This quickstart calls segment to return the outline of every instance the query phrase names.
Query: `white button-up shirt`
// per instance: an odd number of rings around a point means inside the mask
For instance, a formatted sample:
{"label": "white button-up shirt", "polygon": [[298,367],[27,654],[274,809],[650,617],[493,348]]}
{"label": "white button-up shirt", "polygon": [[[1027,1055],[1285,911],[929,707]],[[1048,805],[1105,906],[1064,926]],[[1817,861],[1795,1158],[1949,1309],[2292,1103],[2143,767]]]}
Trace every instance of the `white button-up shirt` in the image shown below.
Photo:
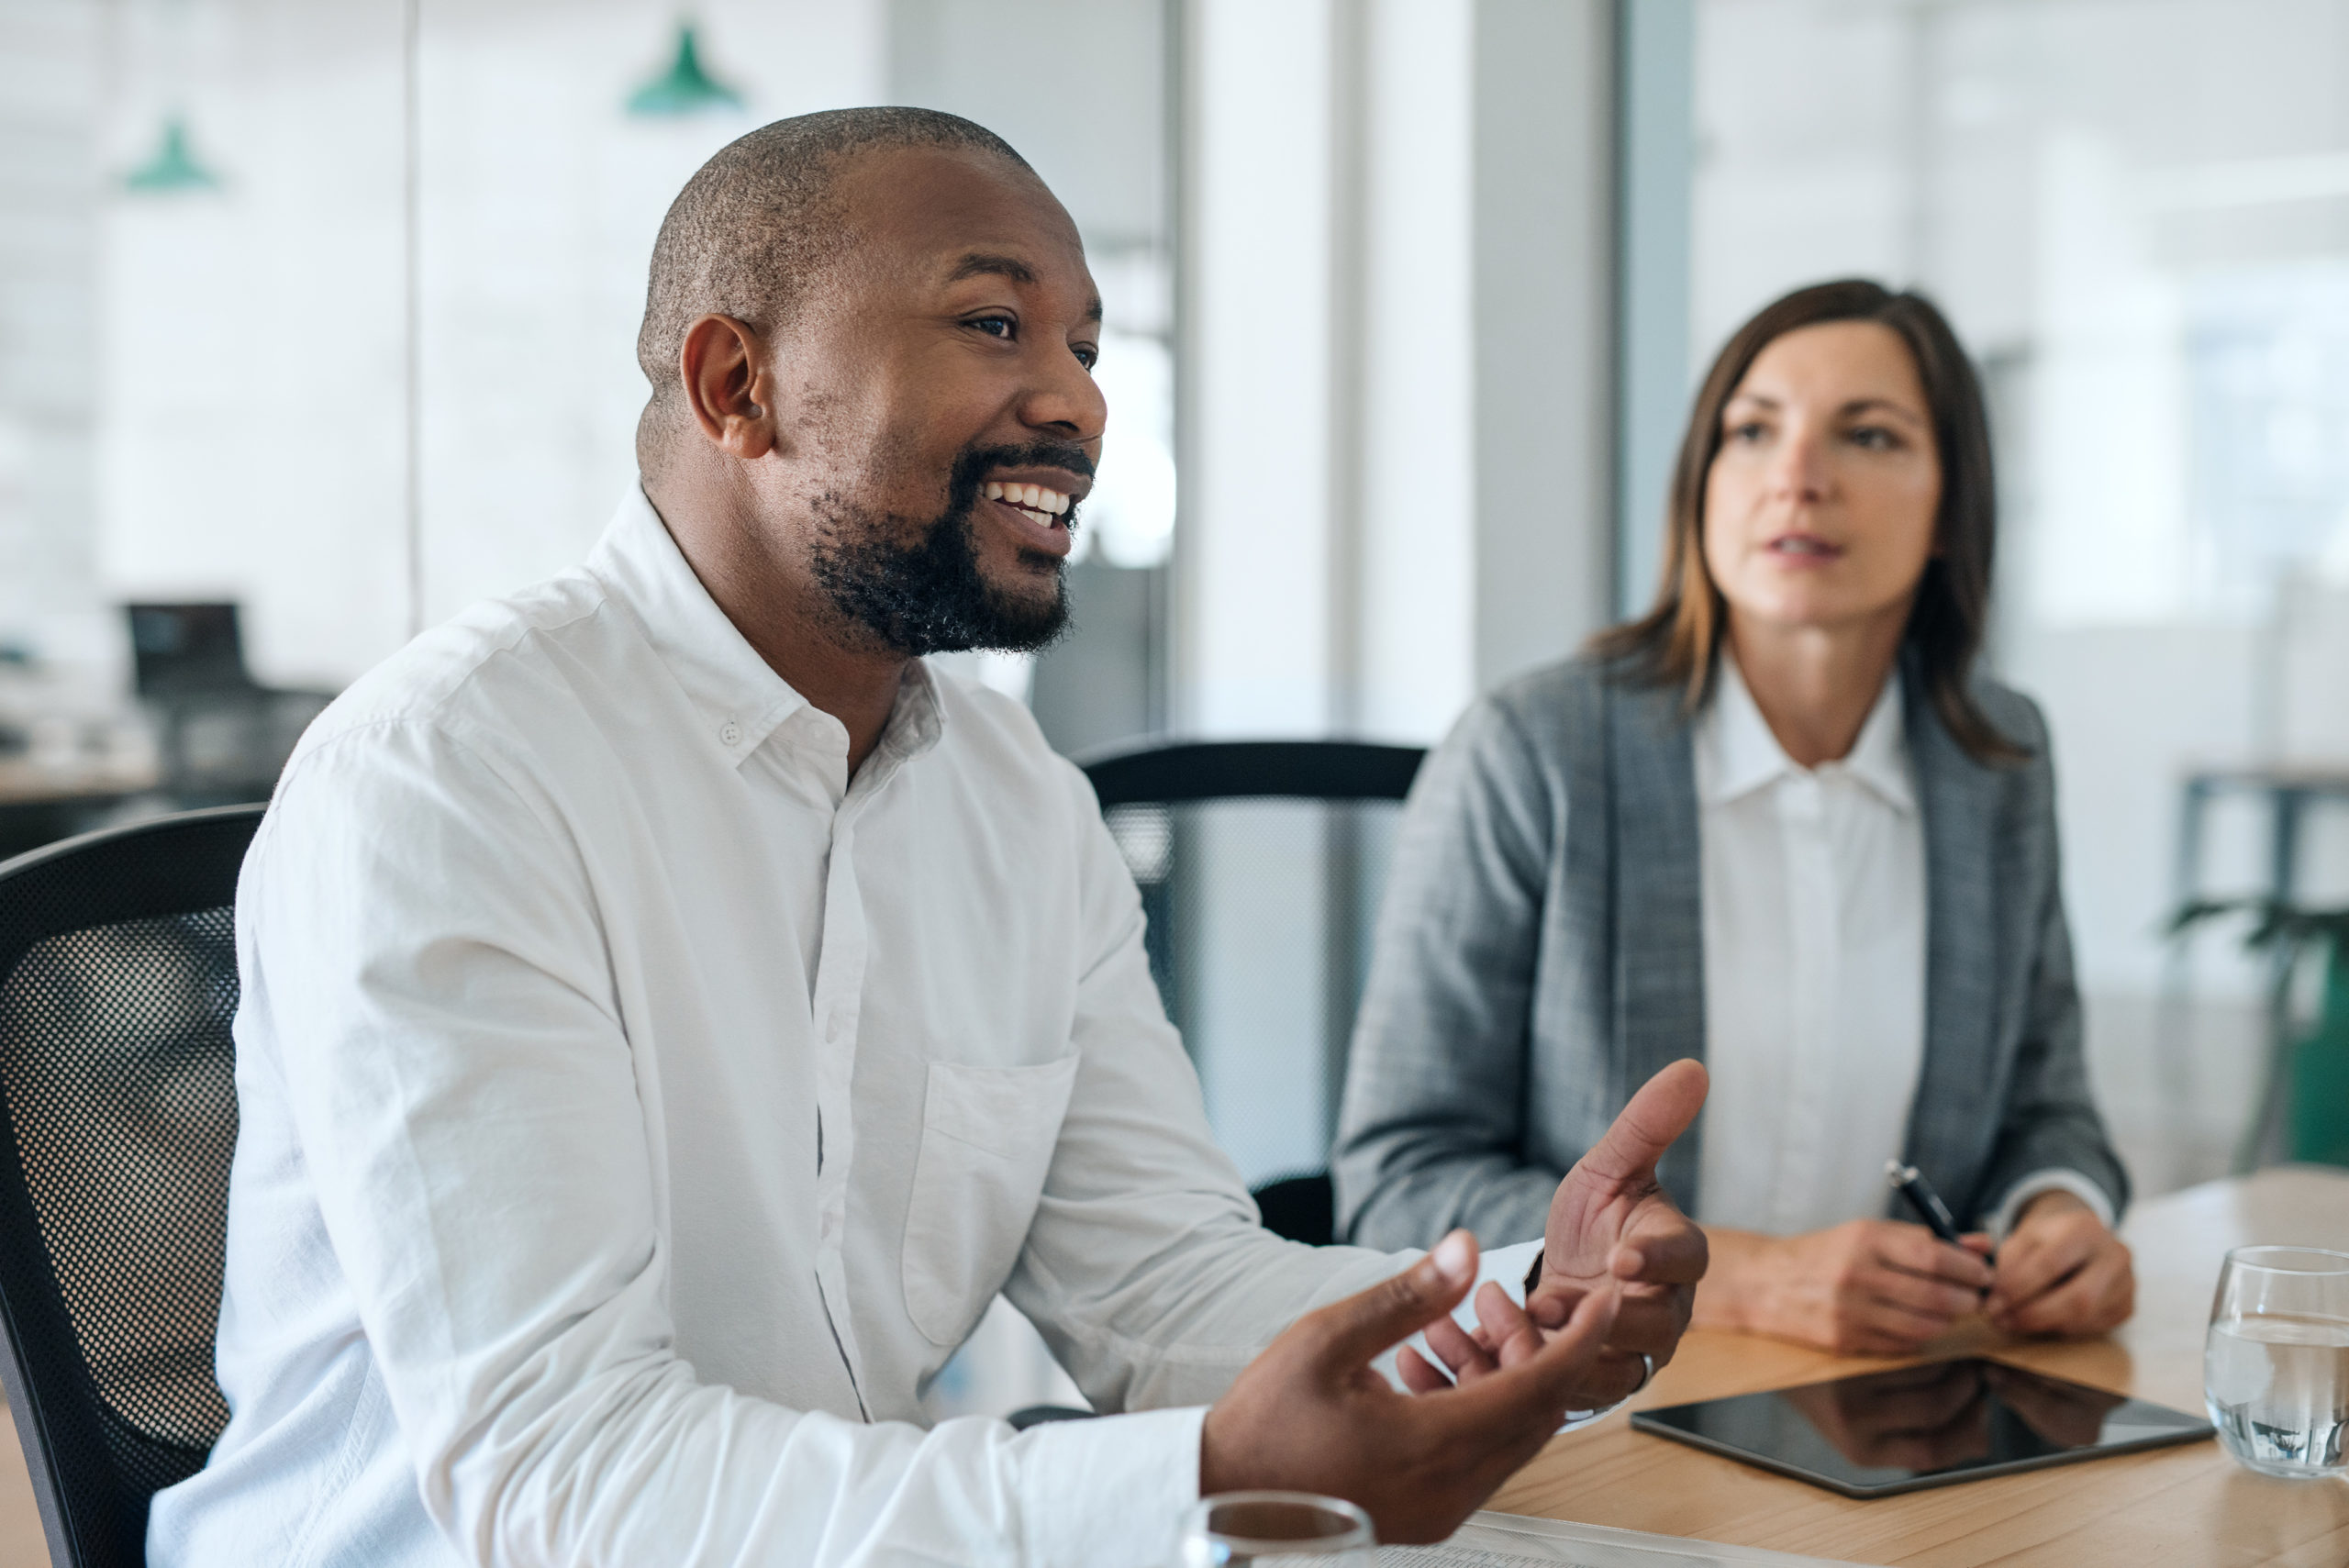
{"label": "white button-up shirt", "polygon": [[[1696,722],[1692,746],[1698,805],[1707,1064],[1713,1079],[1700,1154],[1700,1218],[1709,1224],[1785,1236],[1887,1212],[1886,1162],[1902,1154],[1924,1054],[1927,902],[1923,830],[1897,679],[1887,679],[1847,757],[1807,770],[1786,756],[1724,648],[1713,695]],[[2023,1202],[2053,1187],[2077,1193],[2110,1224],[2110,1199],[2080,1173],[2036,1172],[2005,1195],[1991,1225],[2001,1235]]]}
{"label": "white button-up shirt", "polygon": [[[1148,975],[1138,897],[1080,773],[1052,753],[1017,703],[911,666],[881,743],[851,778],[845,729],[776,676],[707,595],[651,506],[634,492],[585,567],[432,632],[351,688],[304,738],[260,831],[239,888],[238,1140],[217,1364],[233,1417],[206,1471],[155,1499],[149,1544],[154,1564],[1161,1563],[1197,1485],[1200,1405],[1297,1315],[1391,1273],[1396,1257],[1285,1243],[1259,1229],[1239,1177],[1209,1139],[1194,1075]],[[1097,1407],[1157,1412],[1014,1432],[992,1419],[920,1426],[919,1396],[1000,1290],[1032,1319]],[[1525,1247],[1486,1260],[1505,1282],[1531,1261]]]}

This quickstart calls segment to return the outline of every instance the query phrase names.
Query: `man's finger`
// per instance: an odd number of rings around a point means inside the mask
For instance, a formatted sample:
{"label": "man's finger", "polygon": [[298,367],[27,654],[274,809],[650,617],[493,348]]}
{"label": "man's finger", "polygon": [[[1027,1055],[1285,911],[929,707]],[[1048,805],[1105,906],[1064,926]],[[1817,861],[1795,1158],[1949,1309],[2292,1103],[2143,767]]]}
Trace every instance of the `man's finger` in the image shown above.
{"label": "man's finger", "polygon": [[1424,1331],[1426,1340],[1455,1379],[1477,1375],[1491,1370],[1497,1364],[1486,1347],[1460,1327],[1454,1318],[1445,1316],[1431,1321]]}
{"label": "man's finger", "polygon": [[1496,1360],[1503,1366],[1516,1364],[1538,1351],[1545,1340],[1532,1321],[1497,1283],[1487,1281],[1476,1293],[1474,1303],[1481,1329],[1480,1340],[1491,1347]]}
{"label": "man's finger", "polygon": [[1507,1434],[1537,1433],[1545,1440],[1564,1412],[1574,1406],[1575,1395],[1589,1367],[1598,1359],[1615,1318],[1618,1297],[1613,1290],[1598,1290],[1585,1296],[1568,1320],[1535,1354],[1460,1388],[1443,1400],[1445,1426],[1454,1441],[1485,1443]]}
{"label": "man's finger", "polygon": [[1643,1220],[1609,1258],[1609,1272],[1623,1281],[1665,1284],[1694,1284],[1701,1280],[1707,1270],[1710,1250],[1702,1229],[1675,1210],[1658,1204],[1654,1218]]}
{"label": "man's finger", "polygon": [[1406,1345],[1399,1350],[1397,1358],[1397,1372],[1399,1379],[1409,1391],[1415,1394],[1426,1394],[1437,1392],[1453,1387],[1452,1381],[1435,1368],[1413,1347]]}
{"label": "man's finger", "polygon": [[1364,1291],[1308,1315],[1297,1323],[1312,1341],[1308,1354],[1323,1366],[1347,1373],[1358,1368],[1452,1310],[1465,1295],[1475,1278],[1477,1251],[1473,1234],[1454,1229],[1433,1251],[1401,1272]]}
{"label": "man's finger", "polygon": [[1636,1092],[1597,1144],[1577,1163],[1596,1175],[1624,1185],[1652,1180],[1656,1163],[1670,1146],[1692,1125],[1704,1103],[1709,1080],[1701,1062],[1685,1058],[1662,1068]]}
{"label": "man's finger", "polygon": [[1636,1354],[1625,1353],[1620,1340],[1620,1318],[1610,1331],[1608,1348],[1582,1377],[1569,1407],[1573,1409],[1595,1409],[1615,1405],[1637,1391],[1647,1379],[1646,1363]]}

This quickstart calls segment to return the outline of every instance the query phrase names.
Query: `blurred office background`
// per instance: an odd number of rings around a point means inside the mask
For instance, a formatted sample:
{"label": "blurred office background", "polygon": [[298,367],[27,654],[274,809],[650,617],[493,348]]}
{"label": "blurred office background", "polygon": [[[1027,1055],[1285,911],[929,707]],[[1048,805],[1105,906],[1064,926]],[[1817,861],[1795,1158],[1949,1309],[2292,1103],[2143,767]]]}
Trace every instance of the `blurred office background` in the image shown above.
{"label": "blurred office background", "polygon": [[[2349,555],[2349,0],[0,0],[0,851],[122,815],[259,792],[316,703],[426,625],[582,558],[628,482],[642,384],[631,355],[651,239],[675,188],[715,147],[772,117],[885,100],[966,113],[1019,146],[1075,215],[1105,294],[1111,436],[1074,573],[1077,632],[1041,659],[963,658],[964,672],[1021,696],[1072,756],[1170,735],[1435,740],[1472,696],[1647,600],[1667,466],[1696,374],[1742,317],[1792,284],[1854,272],[1929,290],[1985,369],[1997,421],[2006,528],[1991,666],[2046,705],[2056,739],[2069,895],[2098,1084],[2144,1192],[2167,1190],[2280,1149],[2247,1137],[2271,1040],[2310,1005],[2311,976],[2243,952],[2238,924],[2172,943],[2165,920],[2185,893],[2281,892],[2309,905],[2348,903]],[[1349,915],[1326,881],[1272,895],[1235,859],[1208,879],[1182,998],[1226,1142],[1252,1181],[1319,1163],[1330,1084],[1324,1040],[1352,1007],[1343,985],[1296,985],[1292,954]]]}

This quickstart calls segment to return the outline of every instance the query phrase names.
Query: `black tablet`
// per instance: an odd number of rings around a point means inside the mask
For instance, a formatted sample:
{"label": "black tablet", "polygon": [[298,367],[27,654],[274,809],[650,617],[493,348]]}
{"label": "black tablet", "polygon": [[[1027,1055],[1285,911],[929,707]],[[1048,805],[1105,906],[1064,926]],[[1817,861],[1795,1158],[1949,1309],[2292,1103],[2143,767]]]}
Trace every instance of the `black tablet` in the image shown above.
{"label": "black tablet", "polygon": [[1854,1497],[1873,1497],[2209,1437],[2214,1429],[2202,1418],[1982,1358],[1967,1357],[1756,1394],[1635,1412],[1633,1429],[1686,1442]]}

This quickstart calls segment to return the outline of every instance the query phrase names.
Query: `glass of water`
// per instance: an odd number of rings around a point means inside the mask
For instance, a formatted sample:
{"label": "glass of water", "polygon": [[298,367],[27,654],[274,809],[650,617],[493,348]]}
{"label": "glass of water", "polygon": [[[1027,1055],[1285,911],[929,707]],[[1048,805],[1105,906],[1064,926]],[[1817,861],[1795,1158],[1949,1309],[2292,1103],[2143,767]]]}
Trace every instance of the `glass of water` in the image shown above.
{"label": "glass of water", "polygon": [[2230,1251],[2218,1284],[2206,1345],[2205,1383],[2208,1410],[2225,1447],[2241,1462],[2257,1473],[2288,1479],[2349,1475],[2349,1253],[2284,1246],[2253,1246]]}
{"label": "glass of water", "polygon": [[1360,1507],[1341,1499],[1301,1493],[1265,1490],[1230,1493],[1203,1498],[1186,1513],[1182,1536],[1182,1568],[1275,1568],[1293,1563],[1304,1568],[1376,1568],[1376,1545],[1370,1519]]}

